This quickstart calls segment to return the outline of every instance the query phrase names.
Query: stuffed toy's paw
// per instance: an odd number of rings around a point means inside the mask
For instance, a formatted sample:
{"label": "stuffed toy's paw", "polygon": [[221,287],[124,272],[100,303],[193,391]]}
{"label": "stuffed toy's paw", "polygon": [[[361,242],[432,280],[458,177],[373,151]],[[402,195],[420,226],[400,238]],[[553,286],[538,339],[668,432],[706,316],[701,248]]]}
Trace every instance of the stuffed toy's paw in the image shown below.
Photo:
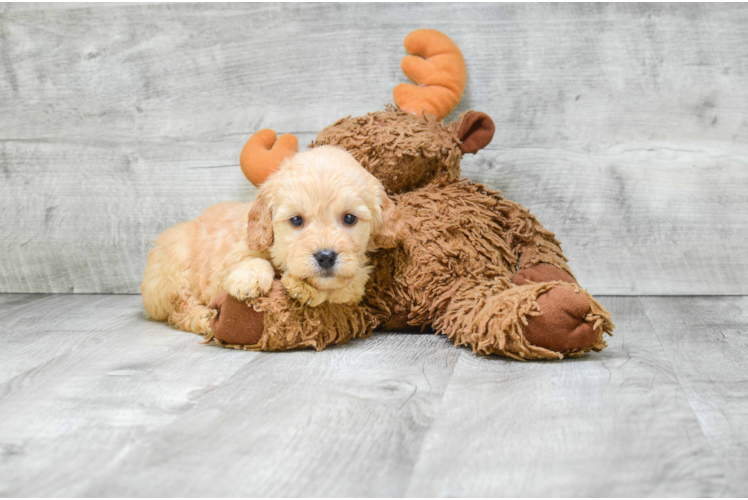
{"label": "stuffed toy's paw", "polygon": [[547,264],[539,264],[519,271],[513,276],[512,280],[515,285],[523,285],[529,282],[542,283],[554,281],[561,281],[575,284],[578,282],[569,273],[555,266]]}
{"label": "stuffed toy's paw", "polygon": [[527,340],[533,345],[561,353],[572,350],[587,350],[599,342],[601,335],[600,330],[595,330],[592,323],[586,321],[587,317],[591,310],[590,298],[576,286],[569,286],[561,285],[550,289],[537,298],[537,303],[542,314],[527,317],[527,323],[524,327],[524,333]]}
{"label": "stuffed toy's paw", "polygon": [[378,323],[375,317],[364,307],[356,305],[331,304],[326,303],[316,307],[308,307],[300,304],[288,294],[280,279],[275,279],[268,295],[247,302],[238,300],[226,291],[219,292],[209,307],[214,308],[215,316],[211,322],[211,330],[206,337],[207,342],[213,339],[223,342],[229,347],[255,351],[283,351],[292,349],[311,348],[320,350],[331,344],[341,344],[358,337],[368,337]]}
{"label": "stuffed toy's paw", "polygon": [[245,301],[241,301],[232,296],[226,291],[221,291],[214,299],[210,306],[213,309],[217,309],[217,314],[211,319],[210,324],[213,333],[213,337],[227,344],[252,345],[256,344],[262,336],[264,327],[264,313],[257,311]]}

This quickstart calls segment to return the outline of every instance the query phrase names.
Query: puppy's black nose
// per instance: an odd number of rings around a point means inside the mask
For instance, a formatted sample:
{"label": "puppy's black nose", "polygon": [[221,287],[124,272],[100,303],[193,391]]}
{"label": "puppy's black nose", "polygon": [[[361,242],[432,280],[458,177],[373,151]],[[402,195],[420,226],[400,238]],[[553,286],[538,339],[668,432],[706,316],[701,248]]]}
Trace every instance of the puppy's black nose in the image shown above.
{"label": "puppy's black nose", "polygon": [[315,253],[314,256],[321,269],[328,269],[332,268],[335,264],[337,256],[336,252],[332,250],[320,250]]}

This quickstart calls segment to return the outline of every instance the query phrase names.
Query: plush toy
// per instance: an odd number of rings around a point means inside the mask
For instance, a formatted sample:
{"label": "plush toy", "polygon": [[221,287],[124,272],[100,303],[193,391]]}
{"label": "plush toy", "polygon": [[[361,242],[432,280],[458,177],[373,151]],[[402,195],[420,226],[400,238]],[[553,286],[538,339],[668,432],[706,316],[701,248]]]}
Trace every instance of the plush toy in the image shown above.
{"label": "plush toy", "polygon": [[[487,114],[469,111],[448,125],[441,121],[458,104],[465,86],[465,64],[459,49],[448,37],[434,30],[416,30],[405,39],[405,49],[411,54],[403,59],[402,71],[419,86],[400,84],[393,93],[396,105],[361,117],[341,119],[318,134],[311,146],[334,145],[349,151],[367,170],[380,179],[394,201],[402,221],[398,239],[370,256],[373,269],[363,301],[357,305],[324,304],[312,308],[298,302],[278,279],[268,296],[241,303],[223,291],[212,304],[217,311],[207,340],[231,347],[253,350],[279,350],[308,347],[319,349],[369,335],[375,330],[406,331],[429,329],[448,336],[457,345],[469,345],[475,353],[503,355],[519,359],[557,359],[607,347],[602,334],[612,332],[611,316],[592,296],[578,285],[555,238],[524,207],[503,198],[500,193],[460,177],[460,158],[467,153],[476,153],[492,140],[494,124]],[[259,184],[281,159],[295,152],[293,135],[275,141],[275,132],[262,130],[249,141],[242,154],[242,168],[249,179]]]}

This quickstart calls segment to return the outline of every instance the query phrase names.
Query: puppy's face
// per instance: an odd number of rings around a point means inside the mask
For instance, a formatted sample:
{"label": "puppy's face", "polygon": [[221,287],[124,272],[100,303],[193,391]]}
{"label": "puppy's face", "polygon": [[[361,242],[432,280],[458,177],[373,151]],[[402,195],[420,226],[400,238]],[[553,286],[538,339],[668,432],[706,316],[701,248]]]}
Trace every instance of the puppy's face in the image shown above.
{"label": "puppy's face", "polygon": [[[255,248],[268,247],[274,265],[285,273],[312,286],[318,290],[335,290],[350,286],[353,281],[365,283],[369,271],[366,251],[378,248],[395,246],[399,222],[394,205],[387,196],[380,182],[365,170],[349,153],[331,146],[323,146],[296,155],[288,160],[261,187],[250,215],[248,228],[251,246],[255,241]],[[267,235],[268,225],[272,226],[272,236]]]}

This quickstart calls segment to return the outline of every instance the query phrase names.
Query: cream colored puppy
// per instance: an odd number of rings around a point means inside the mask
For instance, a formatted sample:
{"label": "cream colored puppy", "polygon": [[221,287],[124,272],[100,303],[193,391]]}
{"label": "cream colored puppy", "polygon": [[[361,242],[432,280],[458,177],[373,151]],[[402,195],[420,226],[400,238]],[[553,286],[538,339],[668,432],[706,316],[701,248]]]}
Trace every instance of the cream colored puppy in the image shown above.
{"label": "cream colored puppy", "polygon": [[291,296],[312,307],[327,301],[334,303],[357,303],[361,300],[370,270],[367,253],[378,248],[393,248],[397,243],[400,221],[393,203],[387,196],[380,182],[363,168],[349,153],[332,146],[323,146],[296,155],[283,162],[278,170],[261,186],[254,203],[224,203],[210,207],[198,218],[170,229],[161,234],[149,256],[141,288],[144,305],[149,316],[188,331],[206,334],[215,311],[208,306],[222,289],[240,300],[258,297],[268,293],[277,272],[282,274],[282,282]]}

